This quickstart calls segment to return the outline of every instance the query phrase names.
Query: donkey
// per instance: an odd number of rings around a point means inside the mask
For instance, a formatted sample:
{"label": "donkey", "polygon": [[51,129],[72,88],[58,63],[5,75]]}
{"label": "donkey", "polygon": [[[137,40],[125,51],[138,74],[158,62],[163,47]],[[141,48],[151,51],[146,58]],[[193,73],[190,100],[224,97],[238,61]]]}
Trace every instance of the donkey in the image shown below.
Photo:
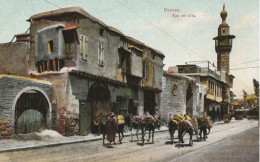
{"label": "donkey", "polygon": [[129,129],[131,132],[131,138],[130,142],[133,142],[133,129],[137,130],[136,131],[135,134],[137,138],[137,142],[138,140],[139,142],[138,133],[141,128],[141,125],[142,117],[138,116],[133,116],[132,119],[128,113],[125,117],[125,123],[129,128]]}
{"label": "donkey", "polygon": [[172,118],[169,122],[168,124],[169,126],[169,130],[171,143],[173,143],[174,138],[174,134],[177,129],[178,131],[178,121]]}
{"label": "donkey", "polygon": [[192,138],[194,129],[190,121],[186,120],[182,120],[179,124],[178,139],[179,137],[179,144],[181,143],[183,144],[184,142],[183,138],[186,133],[189,133],[190,137],[189,141],[189,145],[192,146],[193,144]]}
{"label": "donkey", "polygon": [[[203,138],[205,142],[208,134],[209,136],[210,130],[212,127],[212,125],[209,118],[207,117],[202,117],[197,119],[198,121],[198,126],[200,130],[199,134],[200,136],[200,141],[202,138],[202,131],[203,133]],[[209,132],[207,134],[207,130],[208,128]]]}
{"label": "donkey", "polygon": [[142,145],[144,145],[144,137],[147,130],[149,131],[149,137],[147,141],[148,142],[150,141],[151,135],[151,131],[152,133],[152,143],[154,143],[154,134],[155,128],[158,128],[159,131],[160,127],[160,117],[156,116],[147,116],[145,117],[144,117],[141,123],[142,137]]}

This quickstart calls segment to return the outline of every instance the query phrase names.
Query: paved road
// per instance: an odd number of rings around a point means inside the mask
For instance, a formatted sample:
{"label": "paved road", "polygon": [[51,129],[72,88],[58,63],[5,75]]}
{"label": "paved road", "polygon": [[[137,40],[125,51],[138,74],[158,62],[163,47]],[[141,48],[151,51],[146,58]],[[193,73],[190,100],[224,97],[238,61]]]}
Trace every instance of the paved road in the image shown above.
{"label": "paved road", "polygon": [[[161,161],[170,161],[197,150],[205,148],[206,146],[213,145],[218,142],[249,129],[254,128],[258,126],[258,121],[249,121],[245,120],[243,121],[232,122],[228,124],[219,124],[214,126],[209,137],[207,141],[199,142],[194,142],[194,145],[191,147],[187,146],[178,148],[171,144],[165,144],[169,140],[169,136],[168,132],[161,132],[155,134],[155,143],[153,144],[147,143],[143,146],[137,145],[137,142],[129,142],[131,137],[127,137],[123,140],[123,144],[119,144],[114,146],[114,148],[108,148],[102,146],[102,141],[98,141],[79,143],[59,146],[57,147],[51,147],[32,150],[21,151],[2,153],[0,155],[0,161],[38,161],[36,162],[45,161],[103,161]],[[188,143],[188,136],[185,137],[185,143]]]}
{"label": "paved road", "polygon": [[259,128],[257,127],[258,128],[253,128],[228,138],[209,146],[207,146],[196,151],[194,151],[190,153],[179,158],[172,160],[175,161],[196,162],[220,162],[218,161],[225,162],[259,162]]}

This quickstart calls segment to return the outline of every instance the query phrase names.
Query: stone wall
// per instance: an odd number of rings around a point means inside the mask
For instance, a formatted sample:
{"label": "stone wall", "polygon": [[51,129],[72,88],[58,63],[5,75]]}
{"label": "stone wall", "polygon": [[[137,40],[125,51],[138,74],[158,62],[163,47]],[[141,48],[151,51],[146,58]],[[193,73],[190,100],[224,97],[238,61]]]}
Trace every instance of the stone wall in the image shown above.
{"label": "stone wall", "polygon": [[[0,102],[0,118],[3,119],[7,119],[5,123],[3,124],[7,124],[9,128],[13,129],[14,128],[14,124],[15,108],[16,102],[22,93],[28,90],[34,90],[41,93],[44,93],[48,96],[44,96],[49,99],[50,102],[52,94],[52,91],[50,83],[38,81],[33,79],[20,77],[4,75],[0,77],[0,95],[1,93]],[[51,114],[50,109],[51,111],[51,104],[48,111],[47,109],[47,127],[51,127]],[[11,127],[8,125],[10,123]]]}
{"label": "stone wall", "polygon": [[10,139],[13,134],[14,131],[12,127],[11,126],[10,120],[7,118],[1,118],[0,116],[0,140],[3,139]]}
{"label": "stone wall", "polygon": [[[162,120],[168,121],[169,115],[170,114],[172,116],[176,114],[185,114],[186,112],[186,81],[183,79],[175,77],[167,76],[163,75],[162,80],[162,88],[160,105],[160,109],[159,109]],[[177,94],[174,96],[172,93],[172,86],[175,85],[177,86]]]}

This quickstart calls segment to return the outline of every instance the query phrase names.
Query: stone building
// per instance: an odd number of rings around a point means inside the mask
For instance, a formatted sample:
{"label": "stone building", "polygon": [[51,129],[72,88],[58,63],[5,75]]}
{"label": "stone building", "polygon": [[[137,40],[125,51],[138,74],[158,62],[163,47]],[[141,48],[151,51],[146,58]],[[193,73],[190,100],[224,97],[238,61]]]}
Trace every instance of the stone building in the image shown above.
{"label": "stone building", "polygon": [[204,111],[204,97],[206,93],[206,88],[203,86],[197,83],[196,79],[193,78],[182,74],[174,73],[173,74],[171,70],[168,70],[168,72],[163,74],[162,83],[162,88],[161,99],[160,110],[161,118],[166,121],[168,121],[171,116],[178,114],[187,114],[191,116],[202,116]]}
{"label": "stone building", "polygon": [[225,9],[225,5],[223,5],[223,9],[220,14],[222,21],[218,28],[218,36],[212,39],[215,40],[215,50],[217,54],[217,70],[220,71],[220,72],[222,76],[221,76],[225,83],[223,87],[223,96],[221,108],[225,114],[230,112],[231,109],[232,111],[232,98],[230,88],[234,87],[233,86],[233,79],[235,78],[229,71],[230,59],[230,53],[232,49],[232,42],[235,37],[234,35],[230,35],[230,28],[226,21],[227,13]]}
{"label": "stone building", "polygon": [[[11,126],[14,131],[18,133],[17,124],[21,117],[25,117],[22,123],[36,129],[30,122],[40,122],[42,127],[54,129],[65,135],[72,135],[77,134],[84,135],[96,132],[94,124],[95,120],[111,111],[122,114],[127,113],[141,115],[145,112],[153,114],[158,111],[160,104],[160,99],[162,71],[164,55],[160,52],[133,38],[126,36],[118,30],[105,24],[82,9],[78,7],[70,7],[42,13],[31,16],[28,20],[30,23],[30,32],[27,34],[16,35],[16,42],[0,45],[1,52],[0,57],[7,59],[0,62],[5,68],[0,69],[0,74],[9,74],[23,76],[23,78],[19,78],[8,76],[3,77],[16,82],[22,82],[22,84],[17,84],[22,87],[33,87],[22,90],[18,87],[14,86],[8,88],[15,97],[20,99],[22,92],[29,91],[28,93],[38,93],[44,101],[41,105],[35,105],[34,98],[27,97],[26,100],[32,105],[25,106],[21,103],[21,107],[17,106],[18,102],[11,97],[12,106],[0,107],[2,110],[19,112],[15,119],[13,114],[8,116],[5,112],[1,114],[1,118],[8,117],[11,122]],[[37,117],[26,119],[30,114],[34,114],[43,116],[43,124]],[[28,133],[34,129],[24,130],[24,133]],[[32,113],[31,108],[37,111]],[[34,109],[34,106],[39,107]]]}
{"label": "stone building", "polygon": [[215,42],[215,49],[217,53],[217,70],[214,65],[207,61],[202,61],[198,63],[206,63],[208,66],[202,67],[192,64],[178,65],[175,67],[170,67],[168,71],[179,73],[195,78],[197,82],[205,86],[207,90],[207,93],[204,99],[204,110],[207,114],[215,117],[219,116],[220,120],[223,114],[229,113],[229,110],[232,110],[232,98],[230,89],[233,85],[233,80],[235,77],[229,73],[229,57],[232,47],[232,40],[236,37],[229,34],[229,27],[227,23],[226,24],[227,11],[225,10],[225,6],[223,6],[223,10],[221,11],[220,15],[222,19],[222,23],[219,25],[218,32],[218,36],[214,38]]}

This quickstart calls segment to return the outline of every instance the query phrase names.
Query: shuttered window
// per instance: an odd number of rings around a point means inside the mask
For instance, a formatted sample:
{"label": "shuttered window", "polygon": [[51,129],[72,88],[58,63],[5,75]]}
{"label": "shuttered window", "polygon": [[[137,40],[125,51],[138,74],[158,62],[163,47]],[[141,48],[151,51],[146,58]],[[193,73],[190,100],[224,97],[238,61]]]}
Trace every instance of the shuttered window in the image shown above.
{"label": "shuttered window", "polygon": [[103,66],[104,66],[104,43],[100,42],[98,42],[98,65]]}
{"label": "shuttered window", "polygon": [[88,38],[86,36],[82,35],[80,37],[80,55],[81,59],[86,60],[87,60],[87,53],[88,47],[87,49],[88,43]]}

